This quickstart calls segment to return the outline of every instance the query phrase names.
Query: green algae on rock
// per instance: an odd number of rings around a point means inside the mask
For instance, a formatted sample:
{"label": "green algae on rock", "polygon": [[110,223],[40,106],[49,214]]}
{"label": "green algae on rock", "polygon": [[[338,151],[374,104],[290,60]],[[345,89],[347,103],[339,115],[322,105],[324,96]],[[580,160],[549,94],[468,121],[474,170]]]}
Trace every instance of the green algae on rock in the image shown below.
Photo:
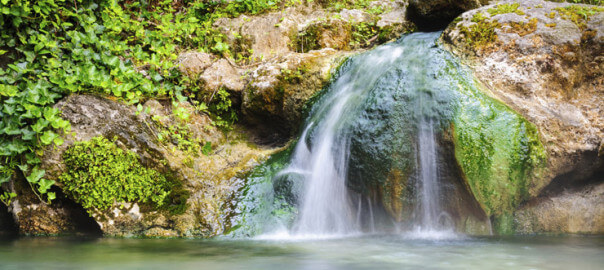
{"label": "green algae on rock", "polygon": [[279,175],[280,171],[287,166],[293,149],[292,145],[274,154],[262,164],[256,167],[245,176],[245,185],[239,190],[239,194],[235,200],[237,201],[236,212],[239,213],[230,220],[231,228],[225,234],[234,237],[249,237],[275,231],[289,227],[292,224],[297,212],[296,204],[298,195],[300,191],[302,183],[290,175]]}
{"label": "green algae on rock", "polygon": [[538,171],[545,166],[546,158],[546,153],[537,133],[536,127],[504,104],[490,97],[480,90],[478,84],[470,82],[465,85],[460,85],[459,90],[462,95],[453,123],[455,146],[455,155],[475,196],[489,215],[499,215],[513,211],[520,203],[529,196],[528,191],[532,179],[540,176]]}

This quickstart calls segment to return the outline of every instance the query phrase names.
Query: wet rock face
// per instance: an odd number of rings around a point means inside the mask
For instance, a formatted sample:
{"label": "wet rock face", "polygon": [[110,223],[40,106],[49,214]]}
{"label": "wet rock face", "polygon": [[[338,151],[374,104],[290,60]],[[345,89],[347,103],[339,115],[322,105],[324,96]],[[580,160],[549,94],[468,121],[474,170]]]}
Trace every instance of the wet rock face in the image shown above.
{"label": "wet rock face", "polygon": [[[20,234],[58,234],[83,231],[89,231],[116,236],[211,236],[222,233],[230,227],[229,219],[233,212],[232,198],[243,183],[241,178],[272,150],[257,149],[243,141],[232,140],[224,144],[224,135],[211,125],[208,116],[197,113],[191,105],[184,103],[174,105],[154,100],[147,101],[141,114],[134,107],[99,96],[89,95],[71,95],[55,105],[62,110],[63,117],[71,122],[71,133],[64,134],[65,144],[46,150],[41,162],[46,172],[45,178],[57,181],[58,198],[51,204],[42,203],[31,191],[24,180],[14,179],[11,189],[19,195],[9,209],[15,218]],[[63,153],[76,143],[88,141],[99,136],[114,140],[117,147],[136,155],[143,166],[156,171],[174,181],[168,208],[157,208],[135,201],[117,202],[106,210],[92,208],[84,209],[74,201],[81,199],[60,191],[64,184],[59,178],[66,170]],[[176,116],[174,110],[179,110],[180,117]],[[180,137],[170,135],[175,131]],[[210,148],[202,151],[207,144]],[[182,115],[189,115],[183,120]],[[171,205],[179,207],[171,209]]]}
{"label": "wet rock face", "polygon": [[[604,97],[604,59],[601,55],[604,41],[604,11],[603,7],[533,0],[521,1],[503,1],[464,13],[443,32],[442,41],[450,50],[459,56],[473,69],[474,73],[489,89],[492,95],[501,100],[536,126],[541,141],[547,153],[547,161],[543,170],[529,182],[523,201],[532,201],[544,196],[545,188],[555,181],[562,185],[579,185],[593,176],[604,166],[604,156],[600,154],[604,140],[604,123],[602,115],[602,101]],[[545,199],[530,206],[523,206],[522,214],[516,214],[516,218],[522,217],[522,221],[517,221],[520,231],[599,232],[591,227],[572,228],[568,226],[548,227],[544,224],[549,220],[556,224],[566,216],[579,215],[580,208],[572,207],[565,213],[555,210],[568,204],[572,196],[594,208],[598,208],[598,200],[567,194],[546,203]],[[593,198],[600,196],[598,192],[591,192]],[[589,212],[598,217],[602,213]],[[529,214],[538,218],[527,218]],[[512,226],[511,215],[508,224]]]}
{"label": "wet rock face", "polygon": [[407,15],[411,21],[417,24],[420,30],[428,31],[432,31],[444,28],[457,16],[464,12],[481,6],[480,0],[411,0],[409,3],[409,7],[407,11]]}

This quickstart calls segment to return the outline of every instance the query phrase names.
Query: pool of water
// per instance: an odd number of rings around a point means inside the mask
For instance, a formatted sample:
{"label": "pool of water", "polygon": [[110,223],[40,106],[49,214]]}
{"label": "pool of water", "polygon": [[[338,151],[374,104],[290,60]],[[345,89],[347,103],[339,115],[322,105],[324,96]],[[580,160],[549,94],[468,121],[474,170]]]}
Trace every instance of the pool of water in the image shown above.
{"label": "pool of water", "polygon": [[403,235],[367,235],[355,237],[314,240],[297,239],[291,240],[272,238],[240,240],[160,239],[138,239],[43,237],[0,240],[0,269],[285,269],[289,270],[298,269],[604,269],[604,237],[564,236],[480,237],[469,237],[438,240],[412,239]]}

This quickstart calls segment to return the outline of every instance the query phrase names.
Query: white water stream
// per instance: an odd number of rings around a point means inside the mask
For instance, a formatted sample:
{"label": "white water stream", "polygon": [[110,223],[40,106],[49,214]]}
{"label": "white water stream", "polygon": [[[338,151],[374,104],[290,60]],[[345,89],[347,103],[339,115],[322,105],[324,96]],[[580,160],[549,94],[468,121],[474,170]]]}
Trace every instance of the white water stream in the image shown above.
{"label": "white water stream", "polygon": [[[360,198],[353,202],[346,186],[349,156],[350,132],[343,132],[347,117],[351,117],[358,109],[379,78],[390,69],[404,66],[413,82],[409,84],[419,92],[430,86],[428,79],[422,77],[423,54],[427,53],[434,41],[434,34],[414,34],[401,42],[385,45],[356,57],[351,66],[331,85],[330,92],[315,107],[306,127],[299,140],[292,157],[290,165],[280,172],[280,175],[294,173],[304,178],[304,190],[300,201],[298,218],[287,234],[288,237],[319,237],[348,235],[361,233],[363,224],[368,224],[374,230],[373,210],[371,202],[362,202]],[[438,170],[436,144],[433,119],[424,115],[424,107],[430,100],[422,101],[427,95],[419,93],[419,98],[411,106],[417,106],[418,131],[417,148],[418,195],[417,202],[418,208],[413,216],[417,234],[429,237],[434,234],[438,237],[444,228],[438,224],[442,222],[442,212],[439,205]],[[361,207],[368,207],[369,215],[361,216]],[[370,219],[364,222],[361,218]]]}

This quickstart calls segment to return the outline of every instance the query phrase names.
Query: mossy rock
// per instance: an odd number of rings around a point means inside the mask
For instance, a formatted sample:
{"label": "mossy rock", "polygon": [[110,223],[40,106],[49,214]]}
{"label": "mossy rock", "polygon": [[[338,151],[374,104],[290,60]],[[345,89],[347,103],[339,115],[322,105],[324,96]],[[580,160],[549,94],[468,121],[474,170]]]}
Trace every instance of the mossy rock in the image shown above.
{"label": "mossy rock", "polygon": [[[63,153],[66,170],[58,179],[64,191],[76,202],[82,205],[91,215],[97,212],[103,212],[119,203],[138,203],[147,205],[154,209],[169,208],[176,212],[182,213],[186,204],[186,195],[181,192],[177,193],[172,191],[177,186],[183,186],[177,180],[168,178],[154,169],[148,168],[142,165],[137,154],[133,152],[120,149],[117,145],[103,137],[95,137],[89,141],[77,142]],[[179,205],[170,205],[175,201]]]}

